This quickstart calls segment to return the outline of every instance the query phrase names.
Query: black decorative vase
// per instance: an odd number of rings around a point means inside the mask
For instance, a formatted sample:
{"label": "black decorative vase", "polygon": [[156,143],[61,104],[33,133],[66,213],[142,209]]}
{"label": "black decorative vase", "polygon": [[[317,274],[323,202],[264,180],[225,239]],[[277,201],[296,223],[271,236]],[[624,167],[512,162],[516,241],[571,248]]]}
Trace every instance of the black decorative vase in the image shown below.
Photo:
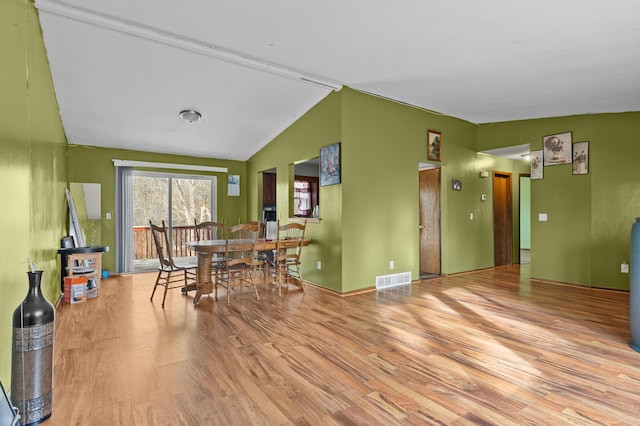
{"label": "black decorative vase", "polygon": [[12,360],[11,385],[11,398],[13,405],[19,409],[21,425],[36,425],[49,418],[52,412],[52,387],[53,365],[54,328],[55,312],[53,305],[42,295],[41,288],[42,271],[28,272],[29,282],[29,290],[25,299],[15,310],[13,316]]}

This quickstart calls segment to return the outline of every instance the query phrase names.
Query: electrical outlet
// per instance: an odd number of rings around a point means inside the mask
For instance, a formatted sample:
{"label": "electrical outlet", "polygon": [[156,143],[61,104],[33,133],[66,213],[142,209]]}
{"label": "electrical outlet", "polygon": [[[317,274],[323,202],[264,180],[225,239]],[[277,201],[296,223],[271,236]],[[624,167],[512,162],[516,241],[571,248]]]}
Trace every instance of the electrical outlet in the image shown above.
{"label": "electrical outlet", "polygon": [[471,220],[475,219],[474,218],[474,213],[470,213],[469,218]]}
{"label": "electrical outlet", "polygon": [[320,270],[321,270],[321,261],[318,260],[317,263],[317,269]]}
{"label": "electrical outlet", "polygon": [[389,263],[389,267],[390,269],[394,269],[394,262],[392,259]]}
{"label": "electrical outlet", "polygon": [[629,264],[625,262],[621,264],[621,273],[629,273]]}

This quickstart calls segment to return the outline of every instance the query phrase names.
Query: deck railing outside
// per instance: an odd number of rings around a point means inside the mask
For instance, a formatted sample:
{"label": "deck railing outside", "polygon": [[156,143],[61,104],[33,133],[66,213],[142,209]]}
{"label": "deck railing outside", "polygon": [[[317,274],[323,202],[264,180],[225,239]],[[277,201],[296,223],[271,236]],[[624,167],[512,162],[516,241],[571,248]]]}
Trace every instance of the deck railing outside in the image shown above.
{"label": "deck railing outside", "polygon": [[[157,258],[157,255],[150,228],[147,226],[133,226],[134,242],[134,260],[153,259]],[[195,254],[187,248],[186,243],[191,241],[195,241],[196,239],[194,226],[173,226],[171,234],[172,256],[176,258],[181,257],[193,256]]]}

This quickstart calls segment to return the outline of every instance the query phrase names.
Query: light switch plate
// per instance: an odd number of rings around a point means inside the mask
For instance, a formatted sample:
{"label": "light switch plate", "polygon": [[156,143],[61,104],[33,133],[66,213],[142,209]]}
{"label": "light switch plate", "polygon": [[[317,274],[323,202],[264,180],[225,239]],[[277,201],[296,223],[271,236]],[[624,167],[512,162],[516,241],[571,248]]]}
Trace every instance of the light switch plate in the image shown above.
{"label": "light switch plate", "polygon": [[545,213],[539,213],[539,221],[547,221],[548,217],[547,219],[547,214]]}

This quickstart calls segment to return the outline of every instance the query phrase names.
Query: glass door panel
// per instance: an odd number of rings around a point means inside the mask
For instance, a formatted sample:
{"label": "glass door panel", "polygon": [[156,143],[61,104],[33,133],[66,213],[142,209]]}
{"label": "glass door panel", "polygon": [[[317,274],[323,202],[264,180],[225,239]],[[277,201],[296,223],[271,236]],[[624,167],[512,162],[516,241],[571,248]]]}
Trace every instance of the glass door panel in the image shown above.
{"label": "glass door panel", "polygon": [[[157,258],[156,252],[149,228],[149,221],[160,226],[163,220],[167,222],[167,214],[169,203],[169,178],[165,177],[147,176],[133,174],[133,271],[137,270],[140,265],[139,261],[143,261]],[[157,261],[147,265],[157,268]]]}
{"label": "glass door panel", "polygon": [[148,227],[150,219],[155,224],[160,225],[163,219],[167,223],[167,214],[169,203],[169,178],[163,177],[144,176],[134,175],[134,190],[133,223],[134,227],[141,226]]}
{"label": "glass door panel", "polygon": [[211,208],[212,184],[211,179],[190,179],[172,178],[172,226],[190,226],[194,225],[194,220],[201,222],[212,220]]}
{"label": "glass door panel", "polygon": [[187,242],[195,240],[194,221],[195,219],[198,223],[212,220],[212,181],[208,179],[186,178],[171,178],[171,212],[172,222],[171,222],[173,241],[173,254],[176,258],[190,256],[194,254],[185,247]]}

